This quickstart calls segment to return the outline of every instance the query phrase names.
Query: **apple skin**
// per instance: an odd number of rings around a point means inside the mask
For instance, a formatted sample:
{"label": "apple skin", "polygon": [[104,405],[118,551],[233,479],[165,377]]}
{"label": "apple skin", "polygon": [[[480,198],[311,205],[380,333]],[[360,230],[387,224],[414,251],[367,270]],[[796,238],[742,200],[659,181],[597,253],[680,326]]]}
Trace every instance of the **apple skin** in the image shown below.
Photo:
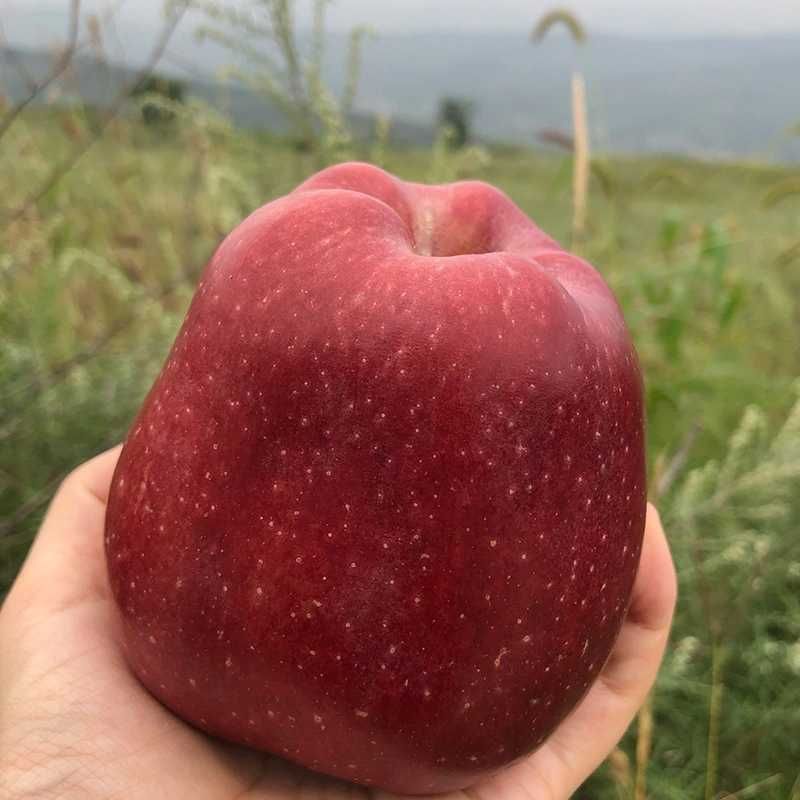
{"label": "apple skin", "polygon": [[536,749],[580,700],[606,661],[624,617],[639,557],[646,508],[642,386],[638,363],[618,305],[595,269],[548,238],[500,191],[477,181],[435,186],[405,183],[368,164],[345,164],[323,170],[290,194],[257,210],[224,240],[206,270],[171,353],[128,436],[112,484],[105,529],[110,582],[121,613],[126,659],[143,684],[177,715],[203,730],[351,781],[407,794],[463,788]]}

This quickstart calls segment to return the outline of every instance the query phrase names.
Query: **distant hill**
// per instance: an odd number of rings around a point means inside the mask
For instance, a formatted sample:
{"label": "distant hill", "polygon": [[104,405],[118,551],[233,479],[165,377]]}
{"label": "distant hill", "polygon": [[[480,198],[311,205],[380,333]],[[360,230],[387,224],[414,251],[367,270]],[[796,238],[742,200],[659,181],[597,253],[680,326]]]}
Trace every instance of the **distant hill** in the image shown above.
{"label": "distant hill", "polygon": [[569,129],[569,82],[572,69],[578,65],[587,78],[591,130],[595,146],[606,150],[632,152],[673,152],[692,155],[800,160],[800,138],[790,141],[784,132],[800,119],[800,97],[795,76],[800,75],[800,41],[791,38],[694,40],[644,40],[596,36],[580,49],[560,36],[534,47],[524,35],[429,34],[391,37],[371,45],[365,63],[361,101],[366,108],[386,105],[429,120],[442,93],[462,95],[475,101],[475,126],[483,136],[529,143],[542,128]]}
{"label": "distant hill", "polygon": [[[113,103],[123,89],[132,85],[138,73],[130,67],[106,62],[84,55],[75,55],[66,74],[50,86],[45,96],[38,98],[37,102],[60,102],[66,104],[80,100],[93,106],[106,107]],[[203,101],[220,111],[237,125],[243,128],[269,130],[279,134],[288,132],[286,119],[278,109],[267,102],[263,97],[240,85],[233,85],[202,76],[189,78],[179,72],[178,76],[186,82],[189,96]],[[53,55],[44,52],[5,48],[0,54],[5,63],[4,90],[12,101],[28,95],[26,77],[41,81],[52,69]],[[436,135],[432,126],[401,119],[392,119],[391,140],[393,144],[407,146],[429,146]],[[368,137],[375,129],[375,113],[360,111],[351,115],[350,123],[356,135]],[[158,71],[174,74],[175,70],[163,65]]]}
{"label": "distant hill", "polygon": [[[569,129],[569,75],[577,65],[587,77],[593,142],[596,149],[619,152],[668,152],[698,156],[800,161],[800,138],[787,135],[788,128],[800,120],[800,96],[795,79],[800,73],[800,43],[793,37],[648,39],[596,36],[579,49],[561,35],[534,46],[521,34],[441,32],[377,36],[365,45],[358,106],[362,111],[390,113],[401,140],[429,141],[438,103],[443,95],[463,96],[474,102],[476,133],[488,139],[531,144],[542,129]],[[191,82],[193,92],[214,102],[221,96],[212,79],[217,69],[232,60],[221,48],[196,42],[190,27],[178,32],[161,67]],[[230,110],[241,124],[274,126],[276,114],[243,90],[232,91]],[[144,56],[157,31],[129,26],[111,54],[133,66]],[[346,35],[333,33],[330,37],[327,76],[335,91],[342,88],[345,70]],[[13,71],[1,60],[2,82],[14,84]],[[25,42],[43,41],[41,30],[21,37]],[[26,51],[26,59],[44,56]],[[86,75],[89,84],[102,80]],[[89,72],[98,68],[83,64]]]}

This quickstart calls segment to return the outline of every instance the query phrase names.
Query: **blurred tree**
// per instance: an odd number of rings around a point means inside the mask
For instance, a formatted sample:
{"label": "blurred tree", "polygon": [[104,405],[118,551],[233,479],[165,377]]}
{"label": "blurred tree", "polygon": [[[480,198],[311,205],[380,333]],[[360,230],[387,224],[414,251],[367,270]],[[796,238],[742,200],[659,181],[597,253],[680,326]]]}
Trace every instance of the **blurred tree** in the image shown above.
{"label": "blurred tree", "polygon": [[150,75],[134,87],[131,93],[131,97],[144,99],[141,107],[141,111],[144,122],[149,125],[170,123],[175,117],[175,113],[168,105],[176,103],[183,103],[185,99],[185,85],[179,80],[156,75]]}
{"label": "blurred tree", "polygon": [[448,131],[447,141],[449,146],[454,149],[460,149],[469,143],[471,136],[471,122],[473,107],[470,101],[462,98],[450,97],[444,97],[440,103],[438,118],[439,126]]}

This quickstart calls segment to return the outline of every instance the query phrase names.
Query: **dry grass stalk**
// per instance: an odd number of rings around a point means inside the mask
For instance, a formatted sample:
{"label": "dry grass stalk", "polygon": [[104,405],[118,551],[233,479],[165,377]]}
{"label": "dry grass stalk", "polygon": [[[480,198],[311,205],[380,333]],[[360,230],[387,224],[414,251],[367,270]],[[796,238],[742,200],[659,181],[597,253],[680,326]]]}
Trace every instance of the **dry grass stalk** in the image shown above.
{"label": "dry grass stalk", "polygon": [[[122,87],[107,111],[104,120],[99,124],[91,137],[77,147],[62,161],[54,166],[49,174],[40,186],[30,194],[21,206],[14,210],[2,221],[7,225],[13,223],[27,215],[78,163],[107,130],[122,111],[133,91],[143,83],[150,76],[161,59],[174,32],[190,5],[190,0],[182,0],[175,7],[170,18],[166,22],[143,68],[136,74],[131,83]],[[7,125],[0,124],[0,136],[7,129]],[[75,3],[73,7],[79,9],[79,4]]]}
{"label": "dry grass stalk", "polygon": [[582,75],[576,71],[572,78],[572,108],[574,135],[573,205],[573,244],[579,244],[583,241],[586,231],[590,166],[590,151],[587,116],[585,83]]}
{"label": "dry grass stalk", "polygon": [[70,5],[69,26],[67,43],[60,51],[49,74],[40,82],[33,82],[28,95],[13,106],[0,121],[0,139],[4,135],[27,107],[39,97],[59,78],[64,74],[69,67],[78,45],[78,38],[81,8],[81,0],[72,0]]}
{"label": "dry grass stalk", "polygon": [[633,786],[633,779],[631,771],[630,759],[626,753],[618,747],[613,750],[608,759],[609,769],[611,778],[616,788],[620,800],[627,800],[631,797]]}
{"label": "dry grass stalk", "polygon": [[715,800],[716,794],[722,702],[724,685],[722,677],[724,654],[722,646],[715,640],[712,651],[712,680],[709,710],[709,724],[707,746],[705,800]]}
{"label": "dry grass stalk", "polygon": [[652,695],[648,696],[638,715],[638,724],[636,748],[636,770],[634,796],[634,800],[646,800],[647,794],[647,768],[652,748],[653,728]]}

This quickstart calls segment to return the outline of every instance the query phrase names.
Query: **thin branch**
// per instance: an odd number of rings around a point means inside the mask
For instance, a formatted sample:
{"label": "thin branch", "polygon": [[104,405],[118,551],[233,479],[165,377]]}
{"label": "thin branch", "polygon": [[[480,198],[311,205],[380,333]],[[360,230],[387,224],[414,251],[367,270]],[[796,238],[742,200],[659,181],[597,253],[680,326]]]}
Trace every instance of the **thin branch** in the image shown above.
{"label": "thin branch", "polygon": [[193,165],[185,195],[183,230],[183,251],[184,279],[188,282],[192,281],[193,275],[191,268],[194,241],[196,240],[197,219],[201,214],[200,204],[197,199],[202,195],[202,189],[206,176],[209,158],[210,144],[207,136],[198,136],[193,142],[194,158]]}
{"label": "thin branch", "polygon": [[41,201],[76,165],[97,142],[110,125],[119,115],[132,93],[143,85],[161,59],[174,32],[189,7],[191,0],[185,0],[179,6],[165,26],[145,65],[137,74],[133,81],[121,89],[103,121],[84,144],[77,148],[59,164],[53,170],[43,184],[15,211],[7,218],[6,223],[13,223],[23,217]]}
{"label": "thin branch", "polygon": [[23,522],[35,513],[47,503],[51,496],[54,488],[66,477],[66,473],[63,474],[59,473],[54,477],[50,478],[47,483],[30,497],[16,509],[14,513],[0,522],[0,537],[4,537],[14,533],[14,528]]}
{"label": "thin branch", "polygon": [[23,481],[14,476],[3,469],[0,469],[0,482],[5,486],[11,487],[18,490],[25,490],[29,488],[27,484]]}
{"label": "thin branch", "polygon": [[[280,70],[273,57],[259,48],[257,44],[245,40],[241,35],[236,32],[229,33],[224,31],[204,27],[197,30],[196,35],[202,36],[202,41],[210,40],[258,65],[272,74],[278,74]],[[207,81],[207,75],[200,78]]]}
{"label": "thin branch", "polygon": [[[6,401],[25,393],[47,389],[67,379],[74,370],[93,359],[105,350],[113,340],[123,333],[139,319],[134,313],[119,320],[105,332],[85,348],[52,366],[45,375],[39,375],[24,384],[16,386],[10,390],[0,395],[0,400]],[[170,296],[176,289],[185,284],[185,278],[179,278],[167,284],[156,294],[148,295],[147,299],[159,302]]]}
{"label": "thin branch", "polygon": [[326,10],[329,0],[315,0],[313,13],[311,59],[311,68],[314,73],[319,76],[322,72],[325,50],[325,18]]}
{"label": "thin branch", "polygon": [[800,772],[798,775],[794,783],[791,791],[789,800],[800,800]]}
{"label": "thin branch", "polygon": [[699,539],[695,530],[690,543],[690,552],[698,583],[698,592],[705,622],[708,630],[709,637],[714,647],[722,635],[722,624],[720,620],[720,616],[717,612],[714,593],[704,566],[704,559]]}
{"label": "thin branch", "polygon": [[66,45],[50,72],[43,81],[36,83],[27,96],[17,103],[5,116],[0,123],[0,140],[4,136],[22,112],[38,97],[50,87],[68,68],[76,51],[79,28],[81,0],[72,0],[71,4],[68,36]]}
{"label": "thin branch", "polygon": [[286,78],[288,89],[294,108],[297,109],[302,134],[309,141],[313,140],[314,134],[313,124],[314,118],[303,78],[303,70],[295,36],[291,4],[286,0],[277,0],[271,5],[270,14],[273,38],[282,54],[286,69]]}
{"label": "thin branch", "polygon": [[698,436],[701,431],[701,425],[696,419],[690,426],[680,446],[657,481],[656,486],[656,496],[660,498],[666,495],[684,468],[687,462],[691,451]]}
{"label": "thin branch", "polygon": [[0,18],[0,52],[5,62],[13,62],[13,65],[18,74],[25,83],[29,91],[33,91],[38,84],[18,57],[17,53],[12,49],[5,32],[5,28]]}
{"label": "thin branch", "polygon": [[[766,778],[732,793],[726,793],[719,798],[719,800],[745,800],[748,798],[758,797],[767,788],[781,783],[783,776],[780,774],[774,774]],[[796,800],[791,795],[789,800]]]}
{"label": "thin branch", "polygon": [[124,44],[119,34],[119,31],[115,17],[120,8],[125,4],[126,0],[118,0],[116,5],[103,19],[104,26],[107,30],[107,35],[109,34],[115,41],[115,45],[117,53],[116,59],[127,62],[127,57]]}
{"label": "thin branch", "polygon": [[[55,377],[55,381],[48,382],[48,389],[55,383],[65,380],[74,369],[95,357],[107,347],[112,340],[137,321],[136,315],[132,315],[113,327],[84,350],[57,365],[49,372],[49,377]],[[0,521],[0,538],[15,534],[15,528],[41,509],[50,500],[54,488],[69,474],[65,471],[49,478],[43,487],[35,492],[8,517]],[[154,296],[154,299],[163,299],[178,287],[183,281],[177,280],[163,288],[161,292]],[[26,388],[33,388],[36,382],[31,382]]]}
{"label": "thin branch", "polygon": [[358,26],[351,31],[347,54],[347,66],[346,81],[341,103],[341,114],[347,122],[350,118],[355,104],[361,72],[362,53],[364,41],[372,35],[372,30],[364,26]]}
{"label": "thin branch", "polygon": [[573,153],[575,149],[575,142],[574,135],[554,129],[547,128],[542,130],[538,133],[537,137],[541,142],[555,146],[568,152]]}

